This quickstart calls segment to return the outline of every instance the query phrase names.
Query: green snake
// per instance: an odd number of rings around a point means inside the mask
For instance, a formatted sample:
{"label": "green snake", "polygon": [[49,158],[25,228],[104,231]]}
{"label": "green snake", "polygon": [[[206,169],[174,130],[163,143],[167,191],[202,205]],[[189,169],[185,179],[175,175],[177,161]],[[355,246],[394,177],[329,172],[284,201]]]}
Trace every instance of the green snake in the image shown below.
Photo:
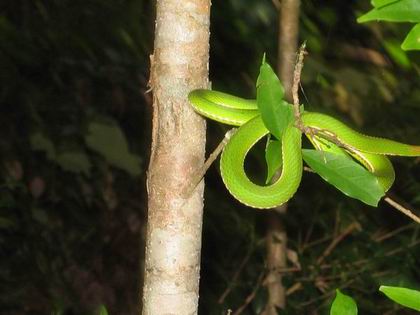
{"label": "green snake", "polygon": [[[220,162],[221,175],[225,185],[231,194],[242,203],[254,208],[272,208],[287,202],[296,192],[300,184],[303,167],[301,147],[301,130],[291,124],[286,128],[281,138],[282,164],[280,177],[271,184],[266,186],[258,185],[251,181],[244,170],[244,161],[249,151],[258,141],[269,133],[262,120],[255,100],[249,100],[224,93],[210,90],[199,89],[191,92],[188,97],[191,104],[198,113],[208,118],[222,123],[239,127],[227,143],[223,151]],[[333,117],[319,113],[304,111],[301,115],[303,125],[317,131],[316,135],[307,135],[318,150],[345,150],[376,176],[380,184],[386,192],[393,183],[395,176],[393,167],[386,155],[407,156],[420,156],[420,146],[414,146],[382,138],[368,136],[357,132]],[[332,139],[343,145],[344,149],[340,147],[327,145]]]}

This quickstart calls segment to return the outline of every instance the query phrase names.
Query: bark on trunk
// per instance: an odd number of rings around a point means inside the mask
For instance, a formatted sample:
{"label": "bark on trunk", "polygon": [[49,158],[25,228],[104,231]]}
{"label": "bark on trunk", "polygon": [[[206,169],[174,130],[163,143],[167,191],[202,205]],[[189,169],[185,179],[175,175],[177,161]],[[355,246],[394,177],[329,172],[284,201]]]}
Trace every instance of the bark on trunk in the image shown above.
{"label": "bark on trunk", "polygon": [[285,95],[287,100],[292,101],[292,97],[291,93],[292,89],[294,66],[296,62],[296,57],[298,40],[299,22],[300,0],[281,0],[281,6],[279,14],[279,23],[278,46],[278,74],[280,79],[283,83],[285,90]]}
{"label": "bark on trunk", "polygon": [[[265,282],[268,290],[268,300],[264,315],[277,315],[277,308],[285,308],[286,304],[286,290],[282,283],[282,275],[281,270],[285,268],[287,264],[287,234],[282,221],[281,215],[285,214],[287,209],[287,203],[277,209],[277,211],[268,215],[267,234],[266,238],[268,275]],[[300,0],[281,0],[279,8],[278,58],[278,65],[277,70],[279,77],[285,88],[285,98],[290,102],[292,98],[292,88],[294,67],[296,60],[296,56],[298,37]]]}
{"label": "bark on trunk", "polygon": [[279,216],[286,213],[287,208],[287,204],[280,207],[281,214],[273,212],[268,215],[266,242],[267,254],[267,263],[268,273],[265,282],[268,293],[268,300],[264,315],[277,315],[277,308],[285,308],[286,302],[286,290],[282,282],[282,278],[281,269],[285,268],[287,264],[287,234],[283,224],[283,219]]}
{"label": "bark on trunk", "polygon": [[209,22],[210,0],[186,0],[181,3],[177,0],[157,0],[154,52],[151,58],[151,71],[150,86],[153,91],[153,122],[151,155],[147,179],[148,191],[148,216],[145,261],[145,277],[143,289],[143,315],[168,314],[197,314],[200,262],[203,198],[204,182],[200,183],[191,196],[186,198],[182,194],[184,189],[190,182],[195,171],[203,165],[205,145],[205,121],[194,112],[188,102],[187,95],[193,88],[208,87],[209,30]]}

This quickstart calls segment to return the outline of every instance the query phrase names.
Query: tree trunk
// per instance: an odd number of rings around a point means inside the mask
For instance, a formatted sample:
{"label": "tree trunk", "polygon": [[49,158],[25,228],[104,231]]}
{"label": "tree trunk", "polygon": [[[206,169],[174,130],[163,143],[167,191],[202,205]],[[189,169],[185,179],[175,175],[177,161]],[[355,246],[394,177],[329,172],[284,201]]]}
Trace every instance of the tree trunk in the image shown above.
{"label": "tree trunk", "polygon": [[191,183],[194,172],[203,165],[205,145],[205,121],[194,112],[188,102],[187,95],[193,88],[208,87],[209,30],[210,0],[189,0],[181,3],[177,0],[157,0],[156,25],[154,47],[154,52],[151,58],[151,69],[150,86],[153,91],[153,122],[151,154],[147,180],[148,192],[148,215],[145,260],[145,277],[143,289],[143,315],[168,314],[185,314],[197,314],[199,282],[204,182],[201,182],[190,196],[184,196],[185,188]]}
{"label": "tree trunk", "polygon": [[292,89],[294,66],[296,62],[297,58],[298,40],[299,22],[300,0],[281,0],[281,5],[279,15],[279,24],[278,47],[278,75],[284,86],[285,92],[285,99],[292,103]]}
{"label": "tree trunk", "polygon": [[[266,238],[268,275],[265,282],[268,290],[268,300],[264,315],[273,315],[277,314],[277,308],[285,308],[286,304],[286,290],[282,283],[282,275],[281,270],[285,268],[287,264],[287,236],[281,216],[285,214],[287,209],[287,204],[280,207],[268,215],[267,234]],[[278,75],[285,89],[285,98],[291,103],[291,97],[294,67],[296,60],[296,55],[298,38],[299,14],[300,0],[282,0],[279,4],[279,24],[278,47]]]}

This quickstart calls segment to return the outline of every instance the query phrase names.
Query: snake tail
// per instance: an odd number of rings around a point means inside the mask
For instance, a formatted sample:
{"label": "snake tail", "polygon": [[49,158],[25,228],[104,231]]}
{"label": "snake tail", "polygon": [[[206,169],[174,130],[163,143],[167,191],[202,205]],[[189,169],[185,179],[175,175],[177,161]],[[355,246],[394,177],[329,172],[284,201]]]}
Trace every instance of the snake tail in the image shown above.
{"label": "snake tail", "polygon": [[340,121],[330,116],[324,114],[311,112],[305,112],[302,117],[304,125],[317,129],[321,131],[326,131],[332,134],[341,142],[356,149],[356,150],[368,153],[377,154],[399,156],[406,156],[411,157],[420,156],[420,146],[411,145],[383,138],[369,136],[362,134],[352,129]]}

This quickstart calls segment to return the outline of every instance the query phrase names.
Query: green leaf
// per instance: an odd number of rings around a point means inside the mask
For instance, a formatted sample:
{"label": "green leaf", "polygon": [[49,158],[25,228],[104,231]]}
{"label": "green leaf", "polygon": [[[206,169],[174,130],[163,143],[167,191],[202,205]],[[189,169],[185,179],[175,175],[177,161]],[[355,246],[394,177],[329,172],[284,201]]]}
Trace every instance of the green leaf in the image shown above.
{"label": "green leaf", "polygon": [[379,8],[384,6],[395,2],[399,1],[401,0],[373,0],[371,1],[373,6],[377,8]]}
{"label": "green leaf", "polygon": [[141,174],[141,170],[140,165],[141,161],[140,157],[130,152],[128,146],[127,140],[122,131],[116,123],[112,123],[91,122],[88,128],[88,133],[85,138],[87,146],[100,154],[112,165],[126,171],[131,175],[136,176]]}
{"label": "green leaf", "polygon": [[404,68],[407,69],[411,67],[411,63],[405,51],[401,49],[400,43],[392,40],[387,40],[383,41],[383,44],[388,53],[392,58],[395,62]]}
{"label": "green leaf", "polygon": [[420,291],[410,289],[401,287],[380,286],[379,291],[383,292],[386,296],[397,303],[409,308],[420,311]]}
{"label": "green leaf", "polygon": [[106,307],[104,305],[100,305],[97,312],[98,314],[99,315],[108,315],[108,313]]}
{"label": "green leaf", "polygon": [[283,100],[284,94],[284,89],[270,65],[265,62],[265,55],[260,68],[260,73],[257,80],[257,104],[261,114],[264,123],[268,130],[279,140],[285,129],[293,120],[293,110],[292,106]]}
{"label": "green leaf", "polygon": [[306,149],[302,149],[303,158],[306,163],[326,181],[348,196],[359,200],[369,205],[376,207],[380,199],[384,196],[385,192],[379,183],[376,177],[362,166],[348,156],[329,152]]}
{"label": "green leaf", "polygon": [[266,149],[265,152],[265,157],[267,165],[267,171],[266,184],[267,184],[271,181],[277,170],[281,167],[282,163],[282,154],[281,141],[277,140],[269,139],[267,143]]}
{"label": "green leaf", "polygon": [[54,160],[56,154],[54,145],[50,139],[46,137],[43,133],[39,132],[34,132],[36,133],[31,134],[29,139],[30,143],[32,149],[36,151],[41,151],[45,152],[46,155],[49,160]]}
{"label": "green leaf", "polygon": [[55,160],[63,170],[72,172],[77,173],[81,173],[89,176],[90,174],[91,163],[87,156],[84,152],[78,151],[69,151],[65,152],[62,152],[58,154]]}
{"label": "green leaf", "polygon": [[336,292],[336,296],[332,304],[330,311],[330,315],[356,315],[358,314],[358,310],[357,305],[353,299],[349,296],[342,294],[337,288]]}
{"label": "green leaf", "polygon": [[405,39],[401,46],[402,50],[420,50],[420,23],[414,26],[408,34]]}
{"label": "green leaf", "polygon": [[[417,23],[420,22],[420,0],[400,0],[388,4],[383,6],[378,6],[362,16],[358,18],[357,22],[361,23],[370,21],[375,20],[379,20],[397,22],[413,22]],[[384,3],[384,1],[379,1],[379,3]]]}

